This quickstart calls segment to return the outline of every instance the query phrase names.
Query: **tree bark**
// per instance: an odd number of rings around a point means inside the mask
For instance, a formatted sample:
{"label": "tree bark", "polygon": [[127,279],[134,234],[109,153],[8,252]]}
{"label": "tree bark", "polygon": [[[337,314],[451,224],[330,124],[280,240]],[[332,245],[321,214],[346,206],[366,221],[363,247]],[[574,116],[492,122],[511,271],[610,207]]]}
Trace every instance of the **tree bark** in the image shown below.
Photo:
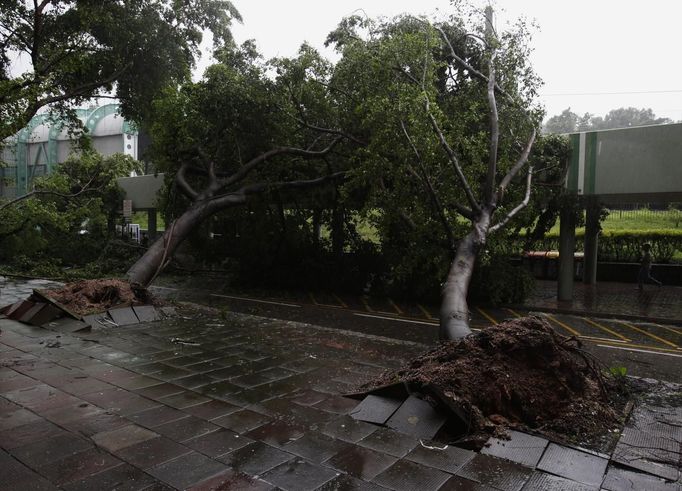
{"label": "tree bark", "polygon": [[469,326],[469,314],[467,300],[468,288],[472,277],[475,261],[480,248],[485,242],[490,224],[491,211],[482,210],[475,222],[472,229],[458,244],[455,256],[451,264],[447,278],[442,289],[442,300],[441,304],[439,338],[443,340],[456,340],[470,335],[472,332]]}
{"label": "tree bark", "polygon": [[149,247],[143,256],[130,267],[126,274],[129,281],[133,283],[137,283],[148,286],[165,267],[174,255],[181,243],[206,219],[218,211],[246,203],[246,195],[234,194],[215,199],[204,200],[194,204],[168,226],[162,236]]}

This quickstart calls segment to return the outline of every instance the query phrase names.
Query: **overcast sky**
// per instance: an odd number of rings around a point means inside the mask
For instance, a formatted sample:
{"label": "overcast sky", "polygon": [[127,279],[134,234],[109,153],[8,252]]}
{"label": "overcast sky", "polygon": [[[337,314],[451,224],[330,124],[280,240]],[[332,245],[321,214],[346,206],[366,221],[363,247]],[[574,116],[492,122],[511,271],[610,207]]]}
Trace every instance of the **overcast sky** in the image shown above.
{"label": "overcast sky", "polygon": [[[602,115],[614,108],[629,106],[652,109],[657,115],[682,121],[682,64],[678,56],[682,25],[682,2],[671,0],[574,0],[562,2],[547,0],[498,1],[496,8],[496,23],[499,30],[510,20],[522,16],[536,20],[540,28],[532,43],[535,49],[532,60],[537,73],[543,78],[542,101],[549,115],[557,114],[567,107],[580,114],[587,112]],[[404,12],[429,14],[439,12],[444,15],[451,11],[449,0],[335,0],[232,0],[244,18],[244,25],[235,25],[233,32],[238,43],[253,37],[266,57],[293,56],[302,42],[307,41],[327,55],[332,55],[322,47],[326,36],[342,18],[361,8],[370,17],[395,15]]]}

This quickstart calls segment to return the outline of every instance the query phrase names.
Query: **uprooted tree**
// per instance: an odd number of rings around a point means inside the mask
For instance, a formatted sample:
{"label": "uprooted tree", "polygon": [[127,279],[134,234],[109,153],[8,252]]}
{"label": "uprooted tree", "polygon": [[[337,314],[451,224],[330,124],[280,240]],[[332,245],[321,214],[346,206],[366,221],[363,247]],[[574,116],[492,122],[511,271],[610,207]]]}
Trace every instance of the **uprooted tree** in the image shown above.
{"label": "uprooted tree", "polygon": [[[202,222],[218,212],[246,204],[274,192],[295,192],[331,183],[343,177],[343,169],[332,169],[331,152],[351,138],[334,127],[334,111],[328,88],[318,82],[329,77],[330,67],[310,47],[303,46],[297,58],[264,65],[251,41],[238,48],[225,48],[216,54],[219,62],[208,69],[202,81],[185,85],[178,90],[169,90],[156,104],[152,134],[154,141],[153,153],[157,167],[169,176],[166,209],[170,216],[164,233],[127,272],[129,281],[147,285],[168,265],[180,244],[192,234]],[[276,68],[278,75],[273,79],[265,75],[269,68]]]}
{"label": "uprooted tree", "polygon": [[474,27],[467,25],[466,16],[453,17],[447,22],[433,25],[423,19],[404,17],[379,25],[359,17],[347,18],[329,38],[343,54],[332,82],[347,100],[344,124],[370,134],[368,147],[362,149],[360,172],[354,172],[355,178],[375,182],[375,201],[369,205],[381,208],[380,219],[398,221],[419,232],[417,236],[433,236],[433,230],[439,228],[451,251],[451,262],[442,291],[440,339],[456,339],[469,335],[467,293],[476,258],[491,235],[499,232],[522,212],[531,198],[534,169],[528,162],[543,112],[532,103],[539,83],[528,62],[528,30],[523,22],[504,34],[494,32],[489,11],[486,22],[475,21]]}

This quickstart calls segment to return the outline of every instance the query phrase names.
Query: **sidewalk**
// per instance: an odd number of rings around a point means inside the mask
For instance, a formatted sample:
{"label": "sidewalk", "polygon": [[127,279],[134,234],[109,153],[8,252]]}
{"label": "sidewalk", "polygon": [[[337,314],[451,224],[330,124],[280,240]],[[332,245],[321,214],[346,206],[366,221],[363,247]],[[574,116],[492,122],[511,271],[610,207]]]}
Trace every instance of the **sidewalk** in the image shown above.
{"label": "sidewalk", "polygon": [[576,280],[574,293],[572,302],[562,302],[557,299],[557,282],[548,280],[537,280],[535,290],[525,302],[522,308],[529,310],[552,311],[601,317],[611,317],[628,318],[654,322],[671,323],[682,323],[682,287],[646,285],[644,291],[639,291],[636,284],[624,283],[603,282],[596,285],[586,285]]}
{"label": "sidewalk", "polygon": [[358,402],[340,396],[385,368],[398,366],[425,348],[421,345],[298,323],[203,309],[183,318],[69,335],[0,319],[0,446],[1,490],[94,490],[105,489],[156,490],[172,489],[397,490],[600,490],[655,489],[680,491],[679,465],[660,462],[680,462],[682,409],[661,405],[638,409],[612,458],[549,442],[545,439],[514,432],[511,442],[494,441],[481,453],[431,443],[382,427],[357,421],[347,415]]}

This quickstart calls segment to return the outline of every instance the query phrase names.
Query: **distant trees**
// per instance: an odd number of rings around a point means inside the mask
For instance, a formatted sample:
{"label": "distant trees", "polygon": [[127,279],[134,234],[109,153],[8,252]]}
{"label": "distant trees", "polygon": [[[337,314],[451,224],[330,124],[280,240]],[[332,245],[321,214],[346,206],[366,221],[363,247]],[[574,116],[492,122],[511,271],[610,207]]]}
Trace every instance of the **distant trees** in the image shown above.
{"label": "distant trees", "polygon": [[545,123],[543,127],[543,133],[565,133],[633,127],[649,125],[666,124],[674,122],[668,118],[657,117],[650,108],[640,109],[632,107],[614,109],[608,112],[604,117],[596,116],[590,113],[586,113],[581,116],[571,111],[569,107],[560,114],[550,117]]}

